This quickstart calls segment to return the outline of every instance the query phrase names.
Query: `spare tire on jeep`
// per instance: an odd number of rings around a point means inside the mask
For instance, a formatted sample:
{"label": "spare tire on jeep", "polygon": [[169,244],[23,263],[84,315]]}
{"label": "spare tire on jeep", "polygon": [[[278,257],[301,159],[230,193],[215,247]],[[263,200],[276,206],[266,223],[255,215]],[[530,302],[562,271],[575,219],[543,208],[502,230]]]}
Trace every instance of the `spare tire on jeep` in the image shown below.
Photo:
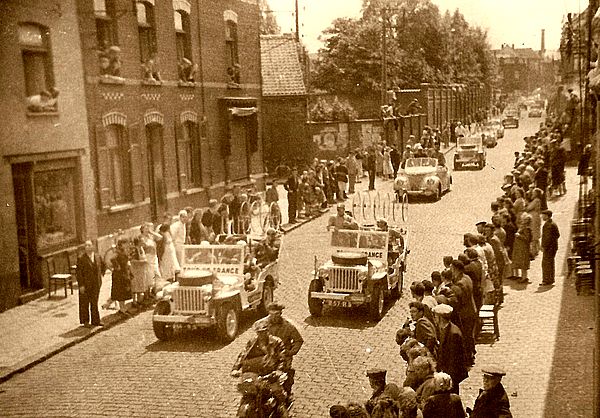
{"label": "spare tire on jeep", "polygon": [[208,271],[183,271],[178,277],[178,281],[180,286],[201,286],[213,283],[214,276],[212,272]]}
{"label": "spare tire on jeep", "polygon": [[348,252],[340,252],[332,255],[332,261],[336,264],[344,266],[350,266],[365,265],[368,259],[365,254]]}

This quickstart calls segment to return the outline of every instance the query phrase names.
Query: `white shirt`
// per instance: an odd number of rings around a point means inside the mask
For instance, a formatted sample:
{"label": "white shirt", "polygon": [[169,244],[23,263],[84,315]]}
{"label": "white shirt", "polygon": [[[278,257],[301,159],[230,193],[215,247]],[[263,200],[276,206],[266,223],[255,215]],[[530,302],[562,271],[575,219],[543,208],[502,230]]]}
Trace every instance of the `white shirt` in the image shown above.
{"label": "white shirt", "polygon": [[186,231],[186,227],[185,223],[184,223],[179,220],[176,221],[170,226],[170,230],[171,234],[174,244],[183,244],[185,243]]}

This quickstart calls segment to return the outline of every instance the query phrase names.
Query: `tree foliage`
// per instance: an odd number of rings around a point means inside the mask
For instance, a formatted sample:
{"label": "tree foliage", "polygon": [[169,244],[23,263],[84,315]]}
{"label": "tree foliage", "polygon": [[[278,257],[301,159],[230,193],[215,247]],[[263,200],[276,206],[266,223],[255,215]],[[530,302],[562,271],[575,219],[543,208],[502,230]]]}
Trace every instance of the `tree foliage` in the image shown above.
{"label": "tree foliage", "polygon": [[333,93],[351,93],[358,94],[380,90],[382,85],[382,62],[383,28],[385,23],[386,32],[387,88],[404,88],[417,86],[421,83],[490,83],[493,78],[495,69],[485,30],[469,24],[459,10],[442,15],[437,7],[429,0],[363,0],[362,17],[355,19],[335,19],[331,26],[323,32],[325,47],[320,50],[312,76],[314,86]]}
{"label": "tree foliage", "polygon": [[260,16],[260,33],[264,35],[268,35],[279,34],[281,31],[281,29],[277,22],[275,15],[269,5],[268,0],[259,0]]}
{"label": "tree foliage", "polygon": [[322,97],[318,98],[316,103],[309,111],[311,121],[319,122],[320,121],[346,121],[354,120],[358,117],[358,113],[354,109],[347,101],[340,101],[336,95],[331,102]]}

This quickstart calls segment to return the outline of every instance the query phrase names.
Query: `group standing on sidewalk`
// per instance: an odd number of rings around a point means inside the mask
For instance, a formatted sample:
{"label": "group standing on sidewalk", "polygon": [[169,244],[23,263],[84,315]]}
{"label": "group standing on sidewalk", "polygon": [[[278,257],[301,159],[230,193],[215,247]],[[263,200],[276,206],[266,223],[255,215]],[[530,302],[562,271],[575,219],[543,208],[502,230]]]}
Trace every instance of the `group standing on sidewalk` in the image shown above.
{"label": "group standing on sidewalk", "polygon": [[[548,202],[555,192],[562,196],[565,192],[564,159],[560,130],[554,130],[549,120],[548,126],[542,128],[533,136],[524,138],[525,150],[515,152],[514,170],[505,176],[501,195],[491,205],[491,219],[476,222],[476,231],[465,233],[463,239],[465,250],[456,257],[443,256],[443,267],[431,273],[431,279],[413,282],[410,288],[413,300],[410,304],[410,316],[396,334],[396,341],[400,346],[400,353],[406,364],[406,377],[401,390],[385,391],[392,384],[385,383],[385,370],[367,372],[374,389],[373,397],[360,409],[364,417],[399,416],[415,416],[418,409],[424,417],[466,417],[459,395],[459,383],[467,377],[476,355],[475,343],[480,330],[479,312],[483,305],[498,307],[504,303],[503,285],[505,280],[513,279],[520,283],[531,283],[528,271],[540,252],[542,253],[542,276],[539,281],[540,286],[552,285],[555,280],[555,258],[558,248],[559,229],[552,220],[552,212],[548,207]],[[483,368],[483,387],[472,409],[467,408],[471,417],[511,417],[508,395],[500,382],[505,373],[502,369],[492,365]],[[353,404],[346,406],[336,405],[331,408],[330,415],[337,416],[343,408],[358,408]],[[381,415],[378,411],[386,405],[392,406],[390,415]],[[413,149],[407,149],[405,155],[412,155]]]}

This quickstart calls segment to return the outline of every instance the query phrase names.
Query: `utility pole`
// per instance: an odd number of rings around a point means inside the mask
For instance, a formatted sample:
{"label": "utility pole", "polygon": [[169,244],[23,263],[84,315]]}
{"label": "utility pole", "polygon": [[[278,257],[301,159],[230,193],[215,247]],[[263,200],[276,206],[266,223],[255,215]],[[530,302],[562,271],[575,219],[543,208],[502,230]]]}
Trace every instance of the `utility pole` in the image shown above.
{"label": "utility pole", "polygon": [[386,28],[387,20],[387,8],[384,7],[382,10],[382,57],[381,80],[382,85],[381,88],[381,106],[387,105],[387,26]]}
{"label": "utility pole", "polygon": [[296,37],[296,41],[299,42],[300,42],[299,26],[299,4],[298,0],[295,0],[295,17]]}

